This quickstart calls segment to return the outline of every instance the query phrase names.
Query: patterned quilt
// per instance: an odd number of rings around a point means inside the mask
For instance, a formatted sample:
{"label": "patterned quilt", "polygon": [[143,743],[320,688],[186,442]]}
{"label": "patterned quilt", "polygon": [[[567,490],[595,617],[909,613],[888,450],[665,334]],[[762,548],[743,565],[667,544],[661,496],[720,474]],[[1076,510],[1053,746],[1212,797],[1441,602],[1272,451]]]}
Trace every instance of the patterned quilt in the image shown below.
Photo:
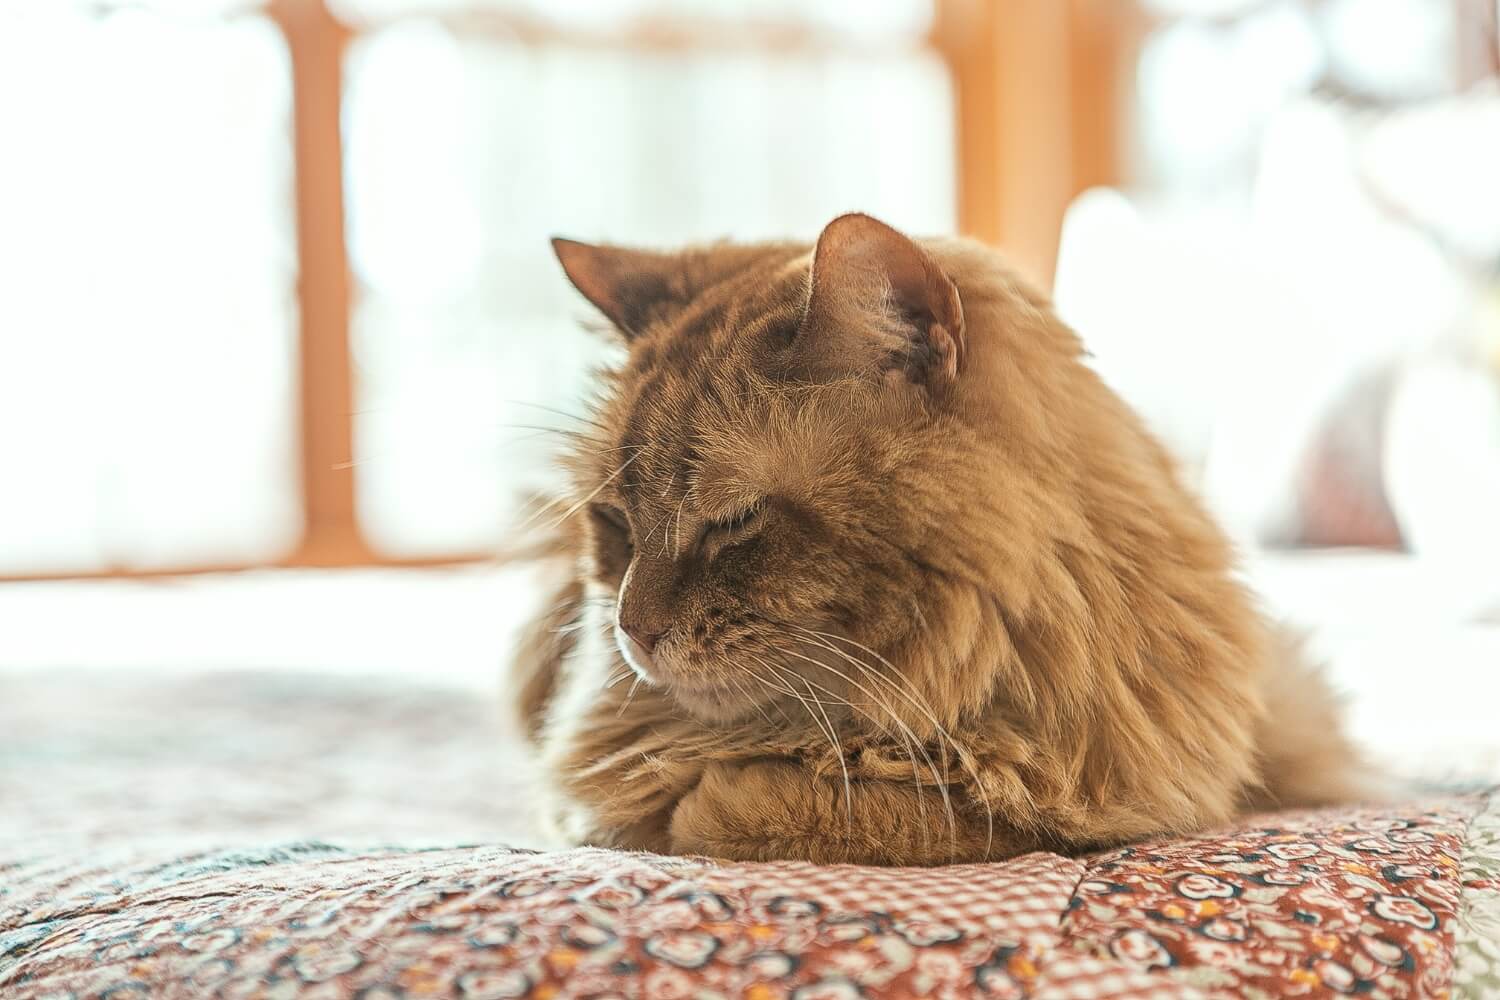
{"label": "patterned quilt", "polygon": [[1500,796],[1461,794],[1395,807],[1265,815],[1197,838],[1147,843],[1082,859],[1036,854],[997,864],[913,870],[728,863],[601,851],[531,849],[516,758],[483,699],[362,681],[252,674],[184,679],[76,675],[9,678],[0,692],[0,998],[613,997],[680,998],[1033,997],[1041,998],[1500,997]]}

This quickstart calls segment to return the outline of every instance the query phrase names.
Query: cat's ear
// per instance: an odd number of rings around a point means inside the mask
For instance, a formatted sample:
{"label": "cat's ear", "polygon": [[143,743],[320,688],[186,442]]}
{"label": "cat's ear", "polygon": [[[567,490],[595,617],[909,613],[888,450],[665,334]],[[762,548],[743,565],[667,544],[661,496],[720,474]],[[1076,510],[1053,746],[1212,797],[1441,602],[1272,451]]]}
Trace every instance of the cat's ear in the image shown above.
{"label": "cat's ear", "polygon": [[868,215],[853,213],[834,218],[821,232],[814,255],[807,312],[797,338],[819,368],[868,368],[873,364],[884,371],[902,371],[911,380],[931,387],[956,380],[964,359],[964,317],[957,287],[932,257],[909,237]]}
{"label": "cat's ear", "polygon": [[682,265],[677,255],[608,245],[594,245],[554,236],[551,242],[556,255],[573,286],[612,322],[629,341],[641,333],[655,315],[687,297],[682,285]]}

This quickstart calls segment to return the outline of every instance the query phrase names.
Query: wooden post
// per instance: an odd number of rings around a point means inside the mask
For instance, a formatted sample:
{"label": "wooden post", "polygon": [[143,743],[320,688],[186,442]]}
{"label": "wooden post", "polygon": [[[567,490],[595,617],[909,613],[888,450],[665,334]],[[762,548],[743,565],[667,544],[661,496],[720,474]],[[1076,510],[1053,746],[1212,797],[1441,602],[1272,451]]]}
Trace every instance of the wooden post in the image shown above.
{"label": "wooden post", "polygon": [[1089,185],[1117,183],[1120,177],[1118,119],[1123,101],[1120,84],[1130,46],[1126,5],[1114,0],[940,0],[936,40],[953,76],[957,121],[960,231],[1003,248],[1024,271],[1047,288],[1052,284],[1062,217],[1070,201]]}
{"label": "wooden post", "polygon": [[341,126],[343,54],[347,33],[321,0],[272,0],[267,11],[283,32],[289,51],[292,74],[296,222],[299,257],[298,301],[300,308],[299,362],[302,495],[306,522],[302,544],[287,562],[297,565],[348,565],[378,561],[363,538],[357,520],[353,458],[353,381],[349,338],[350,278],[345,244]]}

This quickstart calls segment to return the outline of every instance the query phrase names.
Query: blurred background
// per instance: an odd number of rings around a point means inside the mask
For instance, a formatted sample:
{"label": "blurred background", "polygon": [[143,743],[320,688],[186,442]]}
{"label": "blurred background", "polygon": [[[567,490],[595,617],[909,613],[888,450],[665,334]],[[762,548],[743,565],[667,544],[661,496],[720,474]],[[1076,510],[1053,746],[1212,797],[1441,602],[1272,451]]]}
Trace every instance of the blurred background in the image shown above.
{"label": "blurred background", "polygon": [[493,561],[525,491],[544,483],[557,434],[582,412],[590,367],[608,356],[548,251],[549,235],[660,245],[719,238],[811,237],[836,213],[862,209],[916,234],[964,233],[1007,249],[1082,333],[1102,374],[1145,414],[1243,547],[1247,574],[1273,610],[1303,626],[1352,700],[1359,735],[1411,767],[1500,774],[1500,6],[1490,0],[7,0],[0,4],[0,581],[0,668],[287,669],[406,675],[493,692],[511,635],[536,598],[524,574]]}

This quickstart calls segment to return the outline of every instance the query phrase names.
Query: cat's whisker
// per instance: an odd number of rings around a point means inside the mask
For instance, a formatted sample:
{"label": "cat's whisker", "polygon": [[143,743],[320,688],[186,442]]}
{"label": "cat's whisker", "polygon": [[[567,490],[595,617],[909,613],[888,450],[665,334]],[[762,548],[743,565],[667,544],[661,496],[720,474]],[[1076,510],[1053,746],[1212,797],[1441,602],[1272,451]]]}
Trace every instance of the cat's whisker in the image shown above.
{"label": "cat's whisker", "polygon": [[620,718],[631,703],[643,679],[641,676],[637,675],[635,680],[629,689],[625,698],[617,710],[616,717]]}
{"label": "cat's whisker", "polygon": [[754,698],[754,694],[746,683],[744,678],[738,676],[730,678],[734,685],[747,702],[751,702],[753,707],[765,720],[768,726],[774,727],[774,723],[762,704]]}
{"label": "cat's whisker", "polygon": [[898,715],[882,702],[867,688],[851,677],[831,666],[804,654],[790,650],[780,649],[781,654],[796,657],[838,676],[847,683],[863,692],[885,711],[888,716],[916,742],[919,750],[927,764],[942,798],[947,816],[950,833],[950,844],[956,844],[957,832],[957,823],[947,786],[946,776],[939,774],[935,761],[907,725]]}
{"label": "cat's whisker", "polygon": [[[909,701],[925,715],[941,740],[945,741],[960,765],[973,780],[972,787],[986,811],[987,827],[986,856],[993,845],[994,831],[993,809],[977,768],[970,760],[970,752],[956,741],[946,727],[941,724],[907,679],[893,668],[888,660],[854,640],[832,634],[794,626],[810,636],[820,637],[821,641],[814,643],[834,653],[873,679],[884,683]],[[830,640],[838,639],[865,650],[885,663],[895,677],[906,683],[908,690],[904,690],[891,677],[881,673],[847,653],[834,647]],[[945,778],[947,766],[947,754],[944,758]]]}
{"label": "cat's whisker", "polygon": [[[661,498],[665,499],[668,495],[677,478],[678,471],[674,468],[668,481],[660,491]],[[640,543],[643,548],[653,535],[654,536],[658,528],[662,528],[670,520],[663,515],[652,528],[650,533]],[[669,548],[670,536],[669,532],[663,530],[663,542],[658,556],[666,556]],[[685,493],[684,502],[686,497]]]}
{"label": "cat's whisker", "polygon": [[[829,733],[842,774],[845,795],[846,817],[852,828],[853,822],[852,791],[848,769],[841,743],[837,735],[836,727],[823,704],[815,701]],[[815,698],[810,682],[803,678],[802,682],[807,689],[809,696]]]}
{"label": "cat's whisker", "polygon": [[[916,692],[907,693],[895,681],[844,651],[838,649],[828,640],[839,639],[865,650],[885,663],[894,676],[911,685],[884,657],[851,639],[798,626],[792,626],[802,632],[821,639],[813,643],[834,653],[873,679],[885,683],[892,689],[903,696],[925,714],[941,739],[946,742],[959,764],[973,778],[973,787],[986,811],[987,825],[986,857],[993,845],[994,831],[993,809],[977,769],[968,759],[970,755],[966,748],[958,744],[946,727],[942,725]],[[947,754],[944,758],[945,780],[947,768]]]}
{"label": "cat's whisker", "polygon": [[[785,685],[771,679],[770,681],[752,670],[747,670],[748,675],[769,691],[796,699],[798,693]],[[781,717],[781,729],[786,730],[794,729],[795,725],[784,708],[784,699],[776,699],[771,701],[771,708],[775,708],[775,713]],[[771,670],[772,666],[760,657],[753,657],[754,661],[767,670]]]}
{"label": "cat's whisker", "polygon": [[[772,673],[773,678],[780,677],[780,683],[767,679],[751,671],[747,671],[769,689],[788,696],[798,701],[809,713],[816,726],[819,720],[812,713],[809,697],[800,693],[792,685],[792,681],[801,680],[794,675],[787,677],[788,672],[774,663],[757,656],[751,656],[757,663]],[[813,701],[817,700],[814,696]]]}
{"label": "cat's whisker", "polygon": [[[853,708],[858,711],[858,707],[833,692],[828,692],[832,696],[832,700],[821,699],[814,695],[802,695],[803,700],[815,705]],[[798,697],[798,692],[772,682],[768,682],[763,678],[757,678],[773,690],[789,696]],[[775,665],[757,657],[756,661],[769,669],[776,669]],[[800,683],[802,678],[794,674],[795,679]]]}
{"label": "cat's whisker", "polygon": [[588,442],[590,437],[582,432],[553,426],[507,422],[493,424],[491,429],[506,430],[523,430],[535,432],[533,434],[516,440],[528,439],[543,434],[553,434]]}
{"label": "cat's whisker", "polygon": [[[792,627],[805,635],[810,643],[834,653],[861,670],[899,695],[921,713],[939,737],[956,750],[957,746],[946,726],[938,719],[919,690],[888,660],[868,647],[846,637],[793,625]],[[847,651],[832,644],[837,641],[848,643],[876,658],[886,668],[886,672],[877,671],[871,665],[859,660]]]}
{"label": "cat's whisker", "polygon": [[[938,737],[953,746],[953,741],[947,729],[936,717],[922,696],[909,681],[886,660],[880,658],[890,673],[880,672],[846,651],[835,646],[828,640],[840,637],[797,626],[791,626],[804,634],[806,643],[831,652],[895,694],[917,709],[931,726]],[[871,651],[871,655],[879,656]]]}
{"label": "cat's whisker", "polygon": [[917,793],[916,797],[917,801],[924,849],[928,846],[930,841],[927,817],[926,794],[921,785],[920,767],[916,758],[917,747],[908,736],[903,733],[898,733],[902,739],[902,746],[905,750],[913,773],[913,782]]}
{"label": "cat's whisker", "polygon": [[[785,693],[784,689],[751,670],[747,670],[746,675],[773,693]],[[781,708],[780,700],[772,702],[772,705],[782,717],[784,725],[790,728],[791,722]]]}
{"label": "cat's whisker", "polygon": [[[916,752],[920,752],[926,760],[935,784],[944,800],[949,832],[950,858],[956,846],[956,820],[944,786],[930,756],[908,727],[898,718],[892,718],[901,728],[900,736],[913,772],[913,783],[924,847],[929,844],[926,801],[927,794],[921,778],[921,770],[916,759]],[[838,698],[835,693],[820,685],[812,685]],[[854,704],[845,699],[843,703],[854,709]],[[878,724],[879,719],[871,719]]]}
{"label": "cat's whisker", "polygon": [[683,509],[691,494],[691,489],[683,493],[684,494],[679,504],[676,515],[676,519],[675,540],[673,544],[674,549],[680,550],[681,546],[681,521]]}
{"label": "cat's whisker", "polygon": [[812,708],[805,698],[795,691],[790,691],[791,697],[798,701],[807,713],[813,724],[820,734],[829,739],[831,744],[832,740],[822,726],[821,722]]}
{"label": "cat's whisker", "polygon": [[[779,693],[791,696],[795,696],[796,692],[783,685],[779,685],[761,676],[753,671],[747,669],[747,673],[769,689]],[[770,669],[770,664],[758,657],[754,657],[757,663]]]}
{"label": "cat's whisker", "polygon": [[595,416],[576,414],[559,408],[526,400],[514,399],[507,399],[505,404],[529,407],[551,413],[556,415],[598,428],[602,430],[603,426]]}
{"label": "cat's whisker", "polygon": [[[848,653],[835,647],[833,643],[842,642],[852,646],[872,657],[886,668],[887,673],[875,672],[874,676],[902,692],[909,702],[923,714],[934,728],[947,738],[947,731],[917,690],[905,676],[886,658],[869,647],[846,637],[793,624],[791,627],[804,634],[817,640],[816,644],[847,657]],[[869,664],[860,664],[868,669]],[[899,685],[905,685],[904,690]]]}
{"label": "cat's whisker", "polygon": [[[627,459],[605,478],[588,494],[574,503],[558,518],[547,527],[547,531],[554,530],[580,509],[591,501],[640,457],[641,451],[637,450],[631,457]],[[520,527],[525,528],[530,526],[532,518]]]}
{"label": "cat's whisker", "polygon": [[[655,534],[657,530],[663,526],[667,519],[662,517],[653,525],[651,529],[639,542],[639,546],[643,548]],[[662,552],[665,553],[666,533],[663,534],[664,542]]]}
{"label": "cat's whisker", "polygon": [[[525,500],[517,512],[517,516],[526,515],[514,530],[518,533],[528,527],[533,520],[550,510],[560,507],[563,502],[560,498],[539,493]],[[535,507],[528,512],[527,508]]]}
{"label": "cat's whisker", "polygon": [[[825,732],[841,769],[845,794],[846,816],[852,830],[853,822],[852,792],[847,765],[841,745],[831,719],[820,704],[818,711],[821,714]],[[771,668],[779,673],[789,682],[793,680],[799,681],[807,688],[809,696],[816,697],[812,692],[811,682],[787,670],[768,663]],[[807,707],[809,703],[794,692],[794,696]],[[812,708],[808,707],[809,714],[812,714]],[[815,725],[819,720],[814,716]]]}

